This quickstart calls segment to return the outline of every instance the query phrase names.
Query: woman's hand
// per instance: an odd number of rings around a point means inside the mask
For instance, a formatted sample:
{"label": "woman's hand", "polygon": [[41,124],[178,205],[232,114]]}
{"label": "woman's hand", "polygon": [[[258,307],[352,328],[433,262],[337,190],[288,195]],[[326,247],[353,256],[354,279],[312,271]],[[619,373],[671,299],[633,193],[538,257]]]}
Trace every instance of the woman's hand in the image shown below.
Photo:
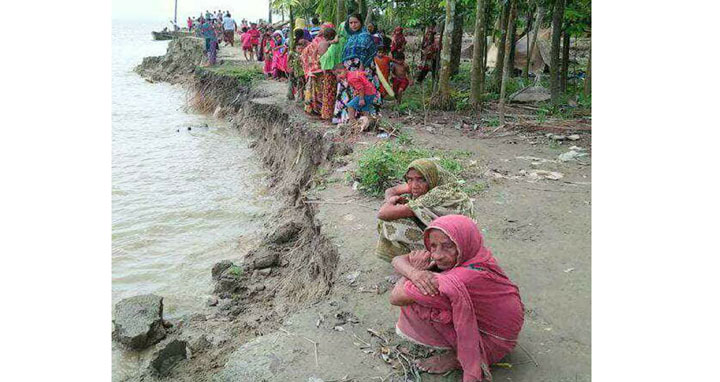
{"label": "woman's hand", "polygon": [[405,204],[407,203],[407,199],[403,196],[399,195],[394,195],[396,196],[392,196],[387,199],[387,203],[392,204],[390,205]]}
{"label": "woman's hand", "polygon": [[432,261],[430,252],[425,250],[417,250],[409,253],[408,258],[409,263],[415,268],[419,270],[426,270],[433,266],[434,262]]}
{"label": "woman's hand", "polygon": [[425,270],[415,270],[410,272],[409,276],[410,281],[425,295],[429,295],[434,296],[439,294],[439,285],[435,276],[433,273]]}

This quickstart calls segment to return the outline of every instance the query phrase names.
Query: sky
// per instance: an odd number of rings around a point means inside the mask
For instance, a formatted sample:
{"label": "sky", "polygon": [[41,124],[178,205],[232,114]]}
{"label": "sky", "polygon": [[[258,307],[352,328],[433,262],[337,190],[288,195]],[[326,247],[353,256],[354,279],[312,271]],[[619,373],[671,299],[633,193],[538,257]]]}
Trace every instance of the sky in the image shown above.
{"label": "sky", "polygon": [[[178,22],[185,21],[189,15],[195,17],[206,10],[228,10],[237,21],[244,18],[250,20],[261,19],[267,19],[269,0],[237,0],[233,1],[221,0],[178,0]],[[173,18],[175,0],[112,0],[112,20],[130,20],[165,21]]]}

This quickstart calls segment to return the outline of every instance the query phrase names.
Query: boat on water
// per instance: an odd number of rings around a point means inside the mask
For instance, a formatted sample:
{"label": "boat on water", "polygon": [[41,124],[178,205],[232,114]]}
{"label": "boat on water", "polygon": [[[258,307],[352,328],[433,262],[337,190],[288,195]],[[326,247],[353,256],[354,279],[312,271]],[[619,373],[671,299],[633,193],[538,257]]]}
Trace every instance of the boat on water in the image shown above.
{"label": "boat on water", "polygon": [[154,40],[170,40],[174,38],[190,34],[187,32],[182,32],[180,27],[178,27],[177,22],[177,0],[175,1],[174,19],[169,21],[172,23],[174,30],[170,31],[166,26],[162,31],[156,32],[158,31],[152,31],[151,33]]}
{"label": "boat on water", "polygon": [[170,40],[174,38],[175,37],[174,32],[173,32],[166,29],[162,31],[152,31],[151,33],[154,41],[155,40]]}

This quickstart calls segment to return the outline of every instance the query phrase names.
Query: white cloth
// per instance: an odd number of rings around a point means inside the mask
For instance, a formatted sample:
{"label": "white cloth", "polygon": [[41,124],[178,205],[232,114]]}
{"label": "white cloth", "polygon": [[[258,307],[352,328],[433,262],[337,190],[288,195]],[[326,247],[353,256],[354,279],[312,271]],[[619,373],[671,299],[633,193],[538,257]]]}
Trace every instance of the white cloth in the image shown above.
{"label": "white cloth", "polygon": [[235,22],[233,18],[225,16],[223,20],[223,24],[224,30],[235,30]]}

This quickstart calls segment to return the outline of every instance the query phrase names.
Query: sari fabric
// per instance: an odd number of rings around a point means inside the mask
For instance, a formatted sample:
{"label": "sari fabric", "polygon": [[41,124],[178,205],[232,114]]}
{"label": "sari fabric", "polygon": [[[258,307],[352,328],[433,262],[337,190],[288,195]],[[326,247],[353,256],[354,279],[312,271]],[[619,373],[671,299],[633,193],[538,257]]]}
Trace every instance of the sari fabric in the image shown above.
{"label": "sari fabric", "polygon": [[406,172],[412,169],[419,171],[429,185],[429,191],[415,199],[410,199],[406,205],[415,213],[415,218],[403,218],[390,221],[378,220],[378,228],[379,238],[376,248],[376,255],[380,258],[389,262],[396,256],[407,254],[413,250],[424,249],[423,229],[440,216],[456,214],[474,218],[474,211],[473,204],[468,195],[461,188],[456,178],[433,159],[423,158],[409,163]]}
{"label": "sari fabric", "polygon": [[267,38],[263,49],[264,53],[264,66],[263,71],[266,75],[270,75],[273,73],[273,69],[272,65],[273,61],[273,53],[275,46],[275,41],[271,38]]}
{"label": "sari fabric", "polygon": [[371,65],[371,63],[377,52],[377,46],[372,37],[365,28],[355,31],[350,30],[349,24],[347,21],[344,26],[345,31],[348,37],[343,52],[342,60],[345,61],[352,59],[359,59],[362,64],[367,67]]}
{"label": "sari fabric", "polygon": [[[281,32],[277,31],[273,33],[273,39],[276,45],[273,47],[272,64],[273,75],[277,77],[281,73],[279,72],[286,73],[288,72],[287,62],[288,64],[288,55],[287,48],[284,44],[284,40],[282,36]],[[281,37],[278,40],[276,36]]]}
{"label": "sari fabric", "polygon": [[403,27],[396,27],[393,32],[391,46],[390,48],[391,52],[404,52],[405,47],[406,43],[406,39],[403,33]]}
{"label": "sari fabric", "polygon": [[322,86],[325,74],[320,67],[319,44],[325,40],[323,36],[319,35],[303,50],[300,56],[303,65],[303,69],[307,80],[306,80],[304,96],[305,106],[305,112],[320,115],[321,113],[323,97],[322,96]]}
{"label": "sari fabric", "polygon": [[425,244],[429,251],[428,235],[431,229],[441,230],[455,243],[458,250],[457,263],[454,267],[436,274],[440,294],[435,296],[423,295],[412,282],[406,281],[404,286],[407,294],[415,300],[414,304],[403,306],[396,328],[397,332],[417,343],[454,349],[463,370],[463,382],[480,381],[484,378],[491,380],[489,365],[499,361],[514,348],[524,321],[524,309],[517,286],[507,277],[483,242],[483,238],[474,221],[461,215],[447,215],[433,221],[423,235]]}
{"label": "sari fabric", "polygon": [[328,50],[320,57],[321,68],[324,70],[333,70],[337,64],[342,63],[342,56],[345,45],[347,41],[347,33],[344,26],[346,22],[343,22],[337,30],[338,34],[338,42],[329,46]]}

